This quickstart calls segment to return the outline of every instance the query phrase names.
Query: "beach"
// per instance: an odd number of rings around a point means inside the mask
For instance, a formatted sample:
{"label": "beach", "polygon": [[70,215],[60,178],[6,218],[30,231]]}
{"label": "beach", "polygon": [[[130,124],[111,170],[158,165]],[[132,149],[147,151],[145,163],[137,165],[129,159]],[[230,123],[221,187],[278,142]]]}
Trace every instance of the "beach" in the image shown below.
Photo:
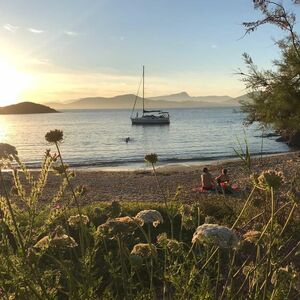
{"label": "beach", "polygon": [[[116,171],[86,170],[74,169],[76,175],[72,180],[73,186],[84,185],[87,189],[87,194],[81,199],[82,205],[100,201],[163,201],[163,198],[154,175],[150,168],[144,170],[126,171]],[[179,186],[182,192],[178,200],[185,202],[190,202],[196,200],[200,195],[191,190],[199,185],[203,166],[207,166],[214,177],[220,174],[222,168],[227,168],[232,183],[236,183],[239,187],[239,191],[248,191],[251,185],[249,178],[250,173],[245,167],[241,160],[232,160],[211,162],[209,165],[202,163],[190,165],[168,165],[156,168],[157,179],[165,195],[169,198],[173,198]],[[260,157],[252,158],[252,172],[259,173],[264,170],[270,169],[282,171],[287,181],[291,180],[300,166],[300,151],[288,153],[266,156],[261,159]],[[42,199],[47,202],[52,198],[58,184],[61,180],[60,176],[56,176],[51,171]]]}

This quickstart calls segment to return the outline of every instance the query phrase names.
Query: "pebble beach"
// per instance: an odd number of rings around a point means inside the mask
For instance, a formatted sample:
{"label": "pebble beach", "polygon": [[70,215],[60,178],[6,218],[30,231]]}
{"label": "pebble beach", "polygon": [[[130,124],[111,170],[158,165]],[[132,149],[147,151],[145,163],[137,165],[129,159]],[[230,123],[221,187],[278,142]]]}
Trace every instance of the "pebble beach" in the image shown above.
{"label": "pebble beach", "polygon": [[[76,176],[72,181],[74,186],[79,185],[84,185],[87,189],[87,193],[82,200],[82,204],[87,204],[100,201],[163,201],[161,193],[154,175],[151,169],[128,171],[117,171],[85,170],[75,169]],[[180,200],[185,201],[192,201],[196,199],[198,195],[192,189],[199,186],[201,173],[204,166],[207,166],[212,175],[216,176],[220,174],[222,167],[228,169],[229,175],[232,183],[236,183],[241,191],[247,191],[250,187],[249,172],[245,167],[242,160],[234,160],[222,161],[210,163],[209,165],[201,163],[192,165],[169,165],[156,168],[157,178],[162,189],[169,198],[173,197],[179,186],[183,192]],[[291,180],[296,173],[300,168],[300,151],[288,153],[252,158],[252,172],[260,173],[261,171],[270,169],[282,171],[287,181]],[[50,200],[61,178],[55,175],[51,172],[45,189],[44,200],[46,201]]]}

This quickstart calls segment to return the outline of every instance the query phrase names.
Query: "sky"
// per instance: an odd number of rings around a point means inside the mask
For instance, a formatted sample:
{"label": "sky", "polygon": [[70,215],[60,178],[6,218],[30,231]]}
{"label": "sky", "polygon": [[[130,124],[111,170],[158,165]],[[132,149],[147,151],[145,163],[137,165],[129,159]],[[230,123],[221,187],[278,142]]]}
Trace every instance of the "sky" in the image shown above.
{"label": "sky", "polygon": [[[283,36],[281,31],[268,25],[245,37],[242,22],[255,20],[260,16],[259,12],[254,10],[252,0],[69,0],[0,0],[0,83],[0,106],[22,101],[47,102],[57,102],[85,97],[104,96],[109,97],[122,94],[136,93],[140,79],[143,64],[146,69],[145,96],[155,96],[185,91],[192,96],[219,95],[240,96],[246,92],[240,77],[234,74],[239,68],[244,69],[242,55],[245,51],[250,54],[258,66],[265,68],[271,67],[271,60],[279,56],[279,52],[273,41]],[[299,7],[292,7],[297,14]],[[288,5],[291,1],[286,0],[282,2]]]}

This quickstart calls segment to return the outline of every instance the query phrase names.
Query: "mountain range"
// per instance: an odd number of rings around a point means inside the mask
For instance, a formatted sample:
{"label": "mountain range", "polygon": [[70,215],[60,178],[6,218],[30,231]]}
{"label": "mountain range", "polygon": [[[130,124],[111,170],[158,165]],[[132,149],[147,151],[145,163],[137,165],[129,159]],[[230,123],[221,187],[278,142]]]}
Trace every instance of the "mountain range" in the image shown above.
{"label": "mountain range", "polygon": [[[245,100],[249,97],[245,95],[236,98],[228,96],[200,96],[194,97],[185,92],[174,94],[155,97],[145,98],[145,108],[148,109],[184,108],[201,107],[216,107],[239,106],[241,100]],[[47,103],[48,106],[57,109],[132,109],[135,99],[137,97],[136,108],[141,108],[143,99],[132,94],[125,94],[112,97],[90,97],[71,100],[63,102],[57,102]]]}

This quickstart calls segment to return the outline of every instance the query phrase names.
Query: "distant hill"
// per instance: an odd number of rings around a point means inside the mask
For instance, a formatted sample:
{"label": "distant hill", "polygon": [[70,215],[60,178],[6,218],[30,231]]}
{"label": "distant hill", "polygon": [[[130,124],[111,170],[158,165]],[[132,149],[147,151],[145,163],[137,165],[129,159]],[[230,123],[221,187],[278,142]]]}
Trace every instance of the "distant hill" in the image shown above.
{"label": "distant hill", "polygon": [[208,102],[219,103],[235,99],[229,96],[197,96],[195,97],[191,96],[186,92],[182,92],[177,94],[165,95],[156,97],[152,97],[148,99],[154,100],[158,100],[177,101],[181,101],[179,102],[186,101],[191,101],[204,102]]}
{"label": "distant hill", "polygon": [[3,107],[0,107],[0,114],[30,114],[49,113],[57,113],[57,111],[56,110],[44,105],[34,103],[30,102],[23,102],[16,104]]}
{"label": "distant hill", "polygon": [[[234,98],[229,96],[207,96],[191,97],[185,92],[181,93],[149,98],[145,100],[145,107],[149,109],[159,108],[157,109],[177,108],[208,107],[215,107],[238,106],[239,104],[238,98]],[[57,109],[132,109],[136,96],[132,94],[126,94],[113,97],[89,97],[71,101],[67,101],[66,103],[48,103],[48,105]],[[142,99],[138,96],[136,107],[141,108]]]}

